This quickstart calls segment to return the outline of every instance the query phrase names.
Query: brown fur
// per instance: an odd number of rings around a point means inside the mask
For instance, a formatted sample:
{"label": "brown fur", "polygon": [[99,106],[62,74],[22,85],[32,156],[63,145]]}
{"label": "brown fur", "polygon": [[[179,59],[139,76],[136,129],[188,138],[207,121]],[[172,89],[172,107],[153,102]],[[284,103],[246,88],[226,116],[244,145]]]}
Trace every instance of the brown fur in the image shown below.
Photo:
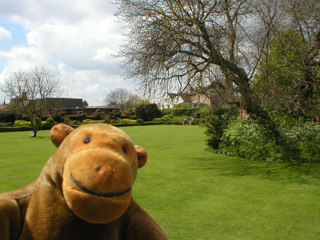
{"label": "brown fur", "polygon": [[159,226],[132,198],[132,187],[137,175],[137,169],[143,166],[147,160],[147,154],[143,148],[133,145],[129,137],[119,129],[106,124],[84,125],[75,130],[65,125],[57,125],[51,129],[51,140],[58,148],[43,169],[38,180],[20,189],[7,193],[0,194],[0,239],[5,240],[66,240],[75,239],[80,240],[84,239],[111,240],[162,240],[167,238]]}

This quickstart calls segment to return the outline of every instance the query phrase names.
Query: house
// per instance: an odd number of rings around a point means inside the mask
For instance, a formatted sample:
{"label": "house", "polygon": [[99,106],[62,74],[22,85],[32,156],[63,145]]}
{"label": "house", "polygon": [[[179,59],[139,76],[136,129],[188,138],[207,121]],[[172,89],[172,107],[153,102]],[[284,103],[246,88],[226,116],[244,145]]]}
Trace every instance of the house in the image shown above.
{"label": "house", "polygon": [[167,93],[167,95],[159,104],[161,109],[166,109],[173,108],[174,106],[183,102],[183,100],[178,94],[174,93]]}
{"label": "house", "polygon": [[173,108],[175,105],[180,104],[190,105],[194,107],[201,107],[205,105],[211,105],[216,104],[220,101],[219,100],[215,95],[210,96],[210,99],[207,95],[203,94],[194,92],[195,93],[179,93],[181,94],[173,93],[167,93],[167,98],[166,96],[160,104],[160,105],[162,109],[169,108]]}

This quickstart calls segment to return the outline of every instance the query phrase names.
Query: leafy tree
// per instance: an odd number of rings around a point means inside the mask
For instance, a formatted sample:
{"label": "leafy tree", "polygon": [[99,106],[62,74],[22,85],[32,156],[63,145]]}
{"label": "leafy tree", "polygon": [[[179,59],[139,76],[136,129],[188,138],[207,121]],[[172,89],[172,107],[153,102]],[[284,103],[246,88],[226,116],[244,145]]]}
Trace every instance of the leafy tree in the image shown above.
{"label": "leafy tree", "polygon": [[85,99],[82,104],[84,108],[85,107],[88,107],[89,105],[87,101]]}
{"label": "leafy tree", "polygon": [[278,114],[299,117],[299,116],[308,117],[319,114],[319,86],[317,83],[320,79],[317,75],[319,64],[313,62],[312,67],[306,61],[308,55],[310,50],[310,46],[303,38],[298,31],[287,30],[281,32],[271,41],[270,50],[265,60],[260,64],[259,73],[256,77],[255,91],[259,94],[261,100],[264,108],[271,112],[274,112]]}
{"label": "leafy tree", "polygon": [[47,68],[43,67],[36,67],[29,71],[21,71],[12,73],[9,77],[5,79],[4,84],[1,85],[1,90],[7,95],[11,98],[11,105],[18,111],[26,115],[29,119],[34,133],[34,137],[36,137],[37,132],[40,127],[43,114],[46,108],[46,103],[45,99],[53,96],[60,93],[60,81],[56,78],[53,75]]}

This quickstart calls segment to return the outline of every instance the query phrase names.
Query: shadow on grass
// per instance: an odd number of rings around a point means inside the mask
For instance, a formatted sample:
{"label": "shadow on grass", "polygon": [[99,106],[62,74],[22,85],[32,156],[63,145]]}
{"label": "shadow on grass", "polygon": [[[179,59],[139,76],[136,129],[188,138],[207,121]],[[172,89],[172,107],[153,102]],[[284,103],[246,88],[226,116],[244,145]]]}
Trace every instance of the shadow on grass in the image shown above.
{"label": "shadow on grass", "polygon": [[212,173],[221,176],[253,176],[274,181],[287,181],[292,183],[305,184],[311,184],[320,185],[320,163],[297,163],[271,162],[255,161],[251,161],[244,159],[215,155],[210,159],[198,158],[194,158],[198,165],[197,169],[205,171],[212,171]]}

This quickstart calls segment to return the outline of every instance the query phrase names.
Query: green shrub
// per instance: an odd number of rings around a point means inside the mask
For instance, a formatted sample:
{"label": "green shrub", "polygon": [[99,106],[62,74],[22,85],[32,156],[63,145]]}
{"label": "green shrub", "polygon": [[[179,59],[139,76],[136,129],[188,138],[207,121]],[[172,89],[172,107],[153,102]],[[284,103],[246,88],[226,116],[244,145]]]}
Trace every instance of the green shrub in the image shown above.
{"label": "green shrub", "polygon": [[188,105],[178,104],[173,108],[171,113],[173,117],[174,116],[184,116],[193,117],[199,109],[197,108],[193,108],[192,106]]}
{"label": "green shrub", "polygon": [[40,130],[42,125],[41,122],[40,118],[39,117],[35,117],[34,119],[33,117],[33,123],[34,127],[38,129],[39,130]]}
{"label": "green shrub", "polygon": [[283,132],[286,137],[288,142],[292,145],[295,145],[299,150],[301,159],[308,161],[316,161],[320,162],[320,127],[319,123],[313,122],[301,122],[301,119],[296,125],[288,127],[284,127]]}
{"label": "green shrub", "polygon": [[104,120],[98,120],[86,119],[82,121],[82,124],[87,124],[102,123],[106,123],[106,121]]}
{"label": "green shrub", "polygon": [[277,129],[279,130],[280,137],[275,135],[274,131],[268,126],[251,120],[241,121],[238,120],[229,122],[229,124],[225,126],[221,136],[221,130],[218,123],[210,119],[207,132],[208,137],[209,135],[208,144],[211,150],[217,153],[254,160],[279,161],[316,161],[320,162],[320,125],[315,122],[305,122],[300,119],[279,119],[281,118],[275,120]]}
{"label": "green shrub", "polygon": [[152,122],[157,123],[163,123],[164,121],[164,119],[162,118],[154,118],[152,121]]}
{"label": "green shrub", "polygon": [[31,127],[31,122],[29,121],[21,120],[17,120],[14,122],[14,126],[17,127]]}
{"label": "green shrub", "polygon": [[0,122],[11,122],[13,125],[14,121],[18,118],[18,113],[17,113],[14,111],[10,109],[1,109],[0,112]]}
{"label": "green shrub", "polygon": [[45,122],[45,123],[41,125],[43,126],[42,129],[50,129],[56,124],[55,120],[51,117],[48,117]]}
{"label": "green shrub", "polygon": [[0,127],[10,127],[11,126],[12,128],[12,123],[8,122],[0,122]]}
{"label": "green shrub", "polygon": [[169,109],[161,109],[162,115],[173,115],[171,114],[173,109],[171,108],[167,108]]}
{"label": "green shrub", "polygon": [[30,127],[24,127],[20,126],[18,127],[0,127],[0,132],[9,132],[24,131],[30,131],[33,129]]}
{"label": "green shrub", "polygon": [[107,116],[106,115],[103,111],[100,110],[102,109],[96,109],[95,113],[91,114],[93,115],[91,116],[95,118],[95,120],[105,120],[103,119]]}
{"label": "green shrub", "polygon": [[199,118],[194,118],[192,119],[191,120],[191,124],[194,125],[198,125],[204,123],[205,123],[205,119]]}
{"label": "green shrub", "polygon": [[217,152],[232,156],[236,156],[253,160],[283,161],[281,152],[282,148],[277,145],[276,140],[272,137],[272,133],[267,128],[260,124],[259,124],[252,120],[242,121],[236,120],[238,121],[233,121],[228,124],[228,128],[224,130]]}
{"label": "green shrub", "polygon": [[[75,115],[65,115],[64,117],[64,121],[68,122],[68,121],[72,120],[71,121],[83,122],[82,121],[87,118],[87,115],[83,114],[77,114]],[[98,117],[95,117],[97,121],[98,119],[99,121]]]}
{"label": "green shrub", "polygon": [[137,124],[137,120],[129,119],[121,119],[120,122],[120,124],[133,124],[131,125]]}
{"label": "green shrub", "polygon": [[[218,149],[224,132],[225,130],[228,126],[229,121],[235,118],[235,116],[233,108],[227,107],[216,107],[214,108],[206,108],[206,114],[209,114],[205,117],[207,118],[207,122],[206,123],[207,129],[205,133],[209,137],[207,141],[208,144],[211,149]],[[204,117],[203,113],[202,112],[202,117]]]}
{"label": "green shrub", "polygon": [[167,123],[167,124],[178,125],[182,125],[182,121],[183,121],[187,118],[183,116],[175,116],[171,118],[170,119]]}
{"label": "green shrub", "polygon": [[168,115],[164,115],[162,119],[163,119],[164,123],[169,122],[170,118],[170,116]]}
{"label": "green shrub", "polygon": [[145,122],[141,119],[137,119],[136,122],[137,120],[137,124],[143,124]]}

